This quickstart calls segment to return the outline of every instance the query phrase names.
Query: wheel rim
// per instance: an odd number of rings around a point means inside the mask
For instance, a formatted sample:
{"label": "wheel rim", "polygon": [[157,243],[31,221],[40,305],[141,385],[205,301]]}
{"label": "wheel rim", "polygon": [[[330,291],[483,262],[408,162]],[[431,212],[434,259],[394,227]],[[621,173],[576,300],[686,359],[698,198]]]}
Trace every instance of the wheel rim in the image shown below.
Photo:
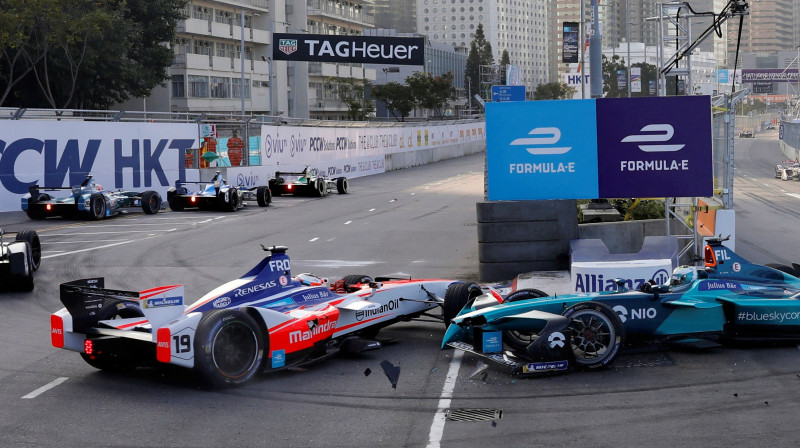
{"label": "wheel rim", "polygon": [[149,203],[150,211],[153,212],[157,211],[159,207],[159,201],[158,196],[154,195],[150,197]]}
{"label": "wheel rim", "polygon": [[585,363],[596,360],[605,356],[609,353],[616,338],[616,334],[612,324],[605,316],[592,310],[584,310],[576,313],[571,317],[572,321],[570,325],[572,332],[572,348],[578,363]]}
{"label": "wheel rim", "polygon": [[41,259],[41,244],[37,235],[31,242],[31,254],[34,264],[38,267],[40,263]]}
{"label": "wheel rim", "polygon": [[246,375],[257,361],[258,342],[255,333],[246,325],[239,322],[233,322],[223,326],[214,338],[212,354],[214,365],[221,374],[229,378],[237,378]]}
{"label": "wheel rim", "polygon": [[102,217],[104,213],[105,205],[104,200],[100,197],[98,197],[93,203],[93,213],[95,217]]}

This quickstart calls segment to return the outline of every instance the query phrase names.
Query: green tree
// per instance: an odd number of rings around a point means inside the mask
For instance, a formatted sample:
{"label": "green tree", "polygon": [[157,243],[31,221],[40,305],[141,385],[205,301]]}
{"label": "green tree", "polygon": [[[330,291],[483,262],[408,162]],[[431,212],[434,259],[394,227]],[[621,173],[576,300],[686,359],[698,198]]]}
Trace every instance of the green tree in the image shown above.
{"label": "green tree", "polygon": [[482,24],[478,23],[473,39],[470,44],[470,50],[468,54],[465,71],[465,80],[468,84],[469,96],[471,99],[475,93],[479,93],[484,99],[489,98],[488,92],[481,91],[480,66],[493,65],[494,61],[491,43],[487,41],[483,29]]}
{"label": "green tree", "polygon": [[443,75],[434,76],[426,72],[414,72],[412,75],[406,78],[406,82],[409,86],[418,107],[434,111],[434,115],[443,116],[442,110],[449,100],[454,97],[455,89],[452,84],[453,78],[453,74],[449,72]]}
{"label": "green tree", "polygon": [[501,71],[501,81],[500,81],[503,85],[507,84],[507,71],[508,67],[511,63],[509,54],[507,50],[508,49],[504,49],[501,55],[501,58],[499,64],[501,68],[500,73]]}
{"label": "green tree", "polygon": [[337,91],[340,101],[348,108],[347,115],[348,119],[355,121],[365,121],[375,110],[374,103],[368,99],[366,92],[370,82],[358,79],[337,77],[332,79],[336,84]]}
{"label": "green tree", "polygon": [[[616,55],[609,59],[603,54],[603,64],[602,68],[603,78],[603,91],[605,97],[627,97],[627,85],[620,89],[618,80],[621,72],[624,80],[627,76],[627,67],[624,59]],[[657,96],[657,92],[651,95],[649,89],[651,82],[655,85],[658,85],[659,72],[656,66],[642,62],[633,64],[630,67],[639,67],[641,70],[641,92],[631,92],[631,97]],[[674,76],[668,76],[666,79],[666,87],[667,95],[676,95],[677,82]]]}
{"label": "green tree", "polygon": [[575,89],[563,83],[553,82],[550,83],[540,84],[536,86],[533,97],[534,100],[554,100],[571,98],[575,94]]}
{"label": "green tree", "polygon": [[2,52],[0,59],[0,72],[6,87],[0,95],[0,106],[103,109],[132,97],[146,96],[156,85],[163,85],[174,57],[172,50],[163,44],[174,41],[176,26],[187,0],[162,0],[158,2],[147,0],[0,0],[0,27],[7,28],[9,14],[21,18],[14,29],[13,36],[0,37]]}
{"label": "green tree", "polygon": [[396,82],[390,82],[386,84],[373,86],[371,94],[374,98],[385,103],[388,109],[397,120],[402,122],[416,106],[412,90],[410,86],[401,84]]}

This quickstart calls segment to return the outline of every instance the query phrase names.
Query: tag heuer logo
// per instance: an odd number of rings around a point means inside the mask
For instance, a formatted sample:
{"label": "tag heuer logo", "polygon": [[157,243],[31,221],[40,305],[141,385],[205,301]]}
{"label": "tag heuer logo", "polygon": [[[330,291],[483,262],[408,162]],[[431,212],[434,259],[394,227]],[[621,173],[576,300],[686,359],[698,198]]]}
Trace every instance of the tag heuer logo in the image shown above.
{"label": "tag heuer logo", "polygon": [[297,39],[279,39],[279,47],[280,51],[287,55],[294,53],[297,49],[298,43]]}

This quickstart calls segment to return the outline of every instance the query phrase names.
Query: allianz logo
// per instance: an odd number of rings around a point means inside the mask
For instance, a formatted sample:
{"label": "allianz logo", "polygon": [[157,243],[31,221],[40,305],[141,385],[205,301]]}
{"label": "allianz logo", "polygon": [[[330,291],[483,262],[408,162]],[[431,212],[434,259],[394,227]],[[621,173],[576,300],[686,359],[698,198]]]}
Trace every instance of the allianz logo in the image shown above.
{"label": "allianz logo", "polygon": [[[648,132],[651,134],[640,134],[627,136],[620,142],[627,143],[643,143],[668,142],[674,136],[674,129],[672,125],[666,124],[649,124],[640,129],[640,132]],[[685,147],[685,144],[639,144],[639,149],[645,152],[672,152],[677,151]]]}
{"label": "allianz logo", "polygon": [[[509,144],[513,146],[527,146],[526,151],[533,155],[556,155],[563,154],[571,150],[573,147],[543,146],[544,145],[552,145],[558,143],[561,137],[561,132],[559,128],[555,127],[538,127],[531,130],[527,135],[536,137],[517,138]],[[541,146],[530,147],[530,145],[543,145]]]}

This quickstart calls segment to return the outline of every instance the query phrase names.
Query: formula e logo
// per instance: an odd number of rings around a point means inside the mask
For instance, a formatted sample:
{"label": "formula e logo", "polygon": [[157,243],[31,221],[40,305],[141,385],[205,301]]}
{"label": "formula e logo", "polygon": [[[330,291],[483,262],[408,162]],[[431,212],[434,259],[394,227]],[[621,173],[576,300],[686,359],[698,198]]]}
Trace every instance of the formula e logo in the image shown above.
{"label": "formula e logo", "polygon": [[550,348],[554,348],[556,347],[563,348],[565,345],[565,341],[566,339],[562,332],[554,332],[549,335],[548,340],[550,344]]}
{"label": "formula e logo", "polygon": [[[633,320],[652,319],[656,318],[657,314],[656,309],[652,308],[641,308],[637,309],[631,309],[630,314],[630,319]],[[625,307],[621,305],[613,306],[613,310],[617,313],[621,321],[624,323],[628,320],[628,311]]]}
{"label": "formula e logo", "polygon": [[[553,127],[542,127],[531,130],[528,135],[541,137],[525,138],[519,138],[512,141],[509,145],[516,146],[541,145],[552,145],[558,142],[561,137],[561,132],[559,128]],[[526,150],[533,155],[554,155],[563,154],[571,150],[571,147],[540,146],[542,147],[527,147]]]}
{"label": "formula e logo", "polygon": [[279,47],[280,51],[287,55],[294,53],[298,48],[298,43],[297,39],[279,39]]}
{"label": "formula e logo", "polygon": [[[636,142],[667,142],[674,136],[674,128],[668,124],[652,124],[642,127],[640,132],[650,132],[653,134],[645,134],[631,135],[624,138],[621,142],[625,143]],[[686,146],[683,144],[659,144],[647,145],[643,144],[638,146],[643,152],[673,152],[681,149]],[[655,133],[660,131],[660,135]]]}

